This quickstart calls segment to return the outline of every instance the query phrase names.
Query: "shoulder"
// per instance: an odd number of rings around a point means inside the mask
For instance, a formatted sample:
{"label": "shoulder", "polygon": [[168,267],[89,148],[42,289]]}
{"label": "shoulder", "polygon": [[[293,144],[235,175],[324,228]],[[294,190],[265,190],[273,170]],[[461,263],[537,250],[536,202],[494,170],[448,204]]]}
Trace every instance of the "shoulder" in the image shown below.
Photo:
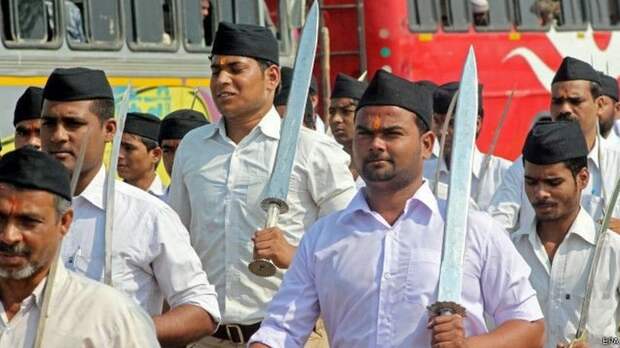
{"label": "shoulder", "polygon": [[350,156],[345,152],[341,145],[337,143],[334,139],[323,133],[303,127],[300,130],[298,149],[300,155],[307,159],[312,158],[323,158],[349,160]]}
{"label": "shoulder", "polygon": [[508,245],[512,246],[512,242],[508,233],[493,217],[486,212],[477,210],[470,209],[468,216],[468,240],[476,245],[477,248],[481,251],[488,250],[488,248],[504,249]]}
{"label": "shoulder", "polygon": [[[141,216],[139,217],[150,216],[156,220],[175,218],[176,214],[170,206],[157,197],[145,191],[121,181],[116,181],[116,192],[117,196],[124,204],[123,210],[138,212]],[[121,210],[118,214],[123,214]]]}
{"label": "shoulder", "polygon": [[491,160],[494,166],[502,170],[508,170],[513,164],[514,163],[510,161],[501,157],[492,155]]}

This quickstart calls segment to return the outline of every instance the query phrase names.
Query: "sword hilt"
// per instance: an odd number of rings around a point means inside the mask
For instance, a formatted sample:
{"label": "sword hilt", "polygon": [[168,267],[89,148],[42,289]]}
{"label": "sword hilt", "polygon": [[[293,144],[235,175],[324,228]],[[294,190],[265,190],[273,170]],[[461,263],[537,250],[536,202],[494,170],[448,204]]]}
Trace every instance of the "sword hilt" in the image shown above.
{"label": "sword hilt", "polygon": [[438,301],[427,307],[430,312],[438,316],[449,315],[457,314],[464,318],[466,317],[466,309],[462,306],[454,302],[448,301]]}
{"label": "sword hilt", "polygon": [[[279,215],[287,212],[289,208],[286,202],[277,198],[266,198],[261,203],[261,207],[266,211],[267,215],[265,226],[267,228],[275,227],[278,221]],[[270,260],[264,259],[254,259],[248,266],[249,270],[255,275],[263,277],[269,277],[275,275],[277,268]]]}

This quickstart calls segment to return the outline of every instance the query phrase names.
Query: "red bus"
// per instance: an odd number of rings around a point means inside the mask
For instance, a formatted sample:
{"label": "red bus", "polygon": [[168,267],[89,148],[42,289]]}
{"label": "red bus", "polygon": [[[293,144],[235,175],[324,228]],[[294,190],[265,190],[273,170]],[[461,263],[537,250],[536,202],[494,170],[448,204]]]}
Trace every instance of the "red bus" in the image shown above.
{"label": "red bus", "polygon": [[[480,82],[484,84],[484,100],[485,114],[483,128],[477,144],[485,152],[497,127],[506,99],[514,87],[515,92],[495,154],[513,160],[519,153],[534,116],[549,109],[550,82],[563,57],[572,56],[591,63],[594,67],[617,78],[620,74],[620,0],[589,1],[585,0],[491,0],[487,25],[475,25],[469,0],[322,0],[323,20],[329,31],[330,51],[330,81],[334,80],[336,73],[342,72],[355,76],[366,70],[371,77],[377,69],[383,68],[411,80],[430,80],[441,83],[459,79],[463,63],[469,46],[473,45],[476,52]],[[545,14],[537,11],[543,5],[556,6],[545,24],[542,18]]]}

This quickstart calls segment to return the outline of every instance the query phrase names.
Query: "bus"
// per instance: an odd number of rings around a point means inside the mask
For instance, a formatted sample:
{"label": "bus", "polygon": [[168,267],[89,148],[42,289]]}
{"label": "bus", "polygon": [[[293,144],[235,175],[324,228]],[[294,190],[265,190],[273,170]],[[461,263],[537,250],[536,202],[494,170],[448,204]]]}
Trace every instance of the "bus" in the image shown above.
{"label": "bus", "polygon": [[590,63],[597,69],[617,78],[620,74],[620,0],[489,0],[490,8],[485,21],[476,22],[469,0],[322,0],[323,21],[329,32],[329,80],[333,81],[336,73],[341,72],[356,76],[367,70],[370,77],[378,69],[385,69],[410,80],[432,80],[438,84],[459,79],[466,54],[470,45],[475,48],[479,79],[484,86],[483,90],[485,114],[478,144],[482,151],[487,151],[502,115],[508,96],[514,91],[505,123],[499,134],[499,143],[493,153],[511,160],[520,154],[523,142],[534,118],[548,110],[550,101],[550,85],[555,71],[565,56],[572,56]]}

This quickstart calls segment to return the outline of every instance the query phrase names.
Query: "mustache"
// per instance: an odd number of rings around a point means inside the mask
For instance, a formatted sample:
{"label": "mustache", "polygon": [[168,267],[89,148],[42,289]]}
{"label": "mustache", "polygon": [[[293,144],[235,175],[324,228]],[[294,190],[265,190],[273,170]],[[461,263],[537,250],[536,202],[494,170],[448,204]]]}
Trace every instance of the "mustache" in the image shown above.
{"label": "mustache", "polygon": [[386,156],[379,153],[375,154],[371,153],[364,159],[364,163],[368,163],[370,162],[382,160],[385,161],[392,163],[393,162],[390,156]]}
{"label": "mustache", "polygon": [[572,114],[573,113],[560,113],[562,114],[558,114],[558,115],[556,118],[557,121],[577,121],[577,116]]}
{"label": "mustache", "polygon": [[544,206],[555,205],[556,203],[556,202],[548,200],[544,200],[546,201],[538,201],[532,202],[532,206],[535,208]]}
{"label": "mustache", "polygon": [[28,255],[31,253],[31,249],[28,247],[23,243],[19,243],[14,245],[10,245],[2,242],[0,242],[0,253],[4,253],[5,254],[23,256]]}

